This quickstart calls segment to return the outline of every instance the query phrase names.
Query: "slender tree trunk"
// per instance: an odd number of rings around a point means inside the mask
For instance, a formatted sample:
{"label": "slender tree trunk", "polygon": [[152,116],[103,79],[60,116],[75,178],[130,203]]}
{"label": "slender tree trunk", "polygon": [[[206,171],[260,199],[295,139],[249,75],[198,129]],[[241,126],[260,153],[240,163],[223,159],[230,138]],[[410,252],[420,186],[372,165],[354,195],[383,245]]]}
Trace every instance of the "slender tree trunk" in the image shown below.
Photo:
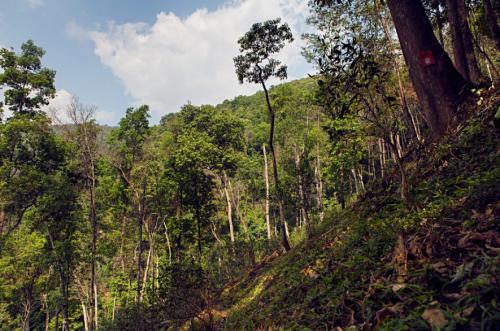
{"label": "slender tree trunk", "polygon": [[295,165],[298,176],[298,184],[299,208],[299,217],[302,219],[303,223],[306,227],[308,234],[311,234],[311,226],[306,209],[305,192],[304,185],[304,181],[300,165],[301,159],[301,155],[295,145]]}
{"label": "slender tree trunk", "polygon": [[146,186],[146,182],[144,179],[143,184],[142,196],[140,198],[139,207],[139,211],[137,219],[138,237],[138,246],[137,269],[137,276],[136,280],[137,284],[136,295],[136,305],[140,304],[141,296],[141,280],[142,258],[142,229],[144,220],[145,212],[145,204]]}
{"label": "slender tree trunk", "polygon": [[227,175],[227,174],[224,170],[223,173],[222,183],[224,191],[227,204],[227,213],[229,225],[231,243],[234,243],[235,241],[234,228],[233,224],[232,211],[232,206],[231,199],[228,188],[229,182]]}
{"label": "slender tree trunk", "polygon": [[85,304],[82,299],[81,302],[82,309],[84,322],[84,330],[87,331],[89,330],[89,322],[88,320],[87,309]]}
{"label": "slender tree trunk", "polygon": [[265,144],[263,144],[262,149],[263,149],[264,163],[264,176],[266,192],[265,203],[265,215],[267,230],[267,234],[268,240],[271,240],[272,235],[271,231],[270,216],[269,211],[270,189],[269,181],[268,168],[267,156]]}
{"label": "slender tree trunk", "polygon": [[379,138],[378,141],[379,153],[379,157],[380,167],[381,177],[384,177],[385,157],[385,153],[384,144],[382,140],[382,139]]}
{"label": "slender tree trunk", "polygon": [[172,263],[172,252],[171,247],[170,240],[168,232],[168,229],[166,224],[164,220],[163,223],[165,230],[165,236],[168,250],[169,256],[169,265],[173,264]]}
{"label": "slender tree trunk", "polygon": [[283,196],[279,180],[278,170],[277,166],[277,162],[274,147],[274,143],[275,115],[274,111],[271,106],[268,91],[263,80],[261,78],[261,83],[265,93],[266,101],[269,112],[270,128],[269,142],[269,146],[272,158],[273,171],[275,186],[275,188],[277,195],[279,213],[282,236],[282,244],[285,251],[289,251],[291,248],[289,244],[285,229],[286,223],[285,216]]}
{"label": "slender tree trunk", "polygon": [[495,42],[497,50],[500,51],[500,29],[498,25],[498,22],[496,13],[492,5],[491,0],[483,0],[483,4],[485,12],[486,17],[491,34],[491,36]]}
{"label": "slender tree trunk", "polygon": [[144,291],[146,287],[148,276],[149,269],[151,261],[153,246],[151,240],[150,241],[150,245],[148,251],[148,252],[145,269],[144,268],[144,273],[142,283],[143,284],[140,295],[140,299],[139,302],[142,302],[144,294]]}
{"label": "slender tree trunk", "polygon": [[95,328],[97,329],[99,328],[98,317],[98,297],[97,282],[94,282],[94,288],[93,286],[94,294],[94,312]]}
{"label": "slender tree trunk", "polygon": [[403,53],[410,72],[410,76],[420,102],[426,120],[431,130],[432,137],[436,139],[445,133],[454,122],[454,116],[459,100],[460,93],[466,84],[464,79],[454,67],[449,57],[435,37],[431,25],[420,0],[387,0],[388,4],[400,42]]}
{"label": "slender tree trunk", "polygon": [[97,217],[95,197],[95,188],[96,184],[95,180],[94,167],[92,161],[91,163],[90,186],[89,190],[90,196],[90,218],[92,230],[91,253],[91,273],[90,296],[91,313],[93,313],[94,317],[90,322],[90,330],[97,329],[97,299],[94,292],[94,287],[96,287],[96,251],[98,231],[97,226]]}
{"label": "slender tree trunk", "polygon": [[320,222],[322,222],[324,218],[323,201],[322,202],[323,196],[323,185],[321,175],[321,166],[319,152],[319,146],[318,149],[318,153],[314,172],[315,176],[316,192],[316,205],[319,215]]}
{"label": "slender tree trunk", "polygon": [[114,296],[113,299],[112,314],[112,321],[116,320],[115,319],[116,302],[116,296]]}
{"label": "slender tree trunk", "polygon": [[353,167],[353,169],[351,169],[351,172],[354,183],[355,189],[356,194],[358,194],[360,193],[360,189],[358,185],[358,180],[356,171]]}

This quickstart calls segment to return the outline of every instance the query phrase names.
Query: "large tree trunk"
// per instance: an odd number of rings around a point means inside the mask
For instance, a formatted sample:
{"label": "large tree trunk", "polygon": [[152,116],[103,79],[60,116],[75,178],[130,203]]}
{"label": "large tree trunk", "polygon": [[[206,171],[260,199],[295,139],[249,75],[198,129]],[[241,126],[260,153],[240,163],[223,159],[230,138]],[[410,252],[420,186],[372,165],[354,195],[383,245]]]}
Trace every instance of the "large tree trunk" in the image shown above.
{"label": "large tree trunk", "polygon": [[284,204],[282,191],[280,185],[278,171],[277,166],[277,162],[273,142],[274,138],[275,118],[275,114],[271,106],[268,91],[263,80],[260,80],[265,93],[266,101],[269,113],[270,129],[269,142],[269,146],[272,157],[273,171],[274,176],[275,188],[277,196],[280,220],[281,231],[282,237],[282,244],[285,251],[289,251],[291,249],[288,240],[286,232],[286,227],[284,211]]}
{"label": "large tree trunk", "polygon": [[495,11],[490,0],[483,0],[484,10],[485,8],[485,13],[488,23],[491,34],[491,36],[495,42],[497,50],[500,50],[500,29],[498,25],[497,16]]}
{"label": "large tree trunk", "polygon": [[457,108],[460,93],[466,84],[465,80],[454,67],[449,57],[434,35],[432,27],[420,0],[388,0],[388,4],[406,62],[409,68],[410,76],[417,94],[426,120],[431,130],[432,138],[438,138],[448,130],[454,121],[454,114]]}
{"label": "large tree trunk", "polygon": [[467,19],[467,11],[464,0],[446,0],[446,3],[448,11],[448,19],[452,36],[455,67],[465,79],[474,83],[478,83],[481,79],[481,74],[474,50],[474,46],[472,36]]}
{"label": "large tree trunk", "polygon": [[483,77],[478,62],[475,51],[472,33],[469,26],[468,17],[468,11],[464,0],[457,0],[458,4],[460,23],[460,27],[462,34],[463,42],[464,46],[465,54],[467,61],[470,81],[476,84],[480,83]]}
{"label": "large tree trunk", "polygon": [[446,0],[446,4],[448,16],[448,20],[450,28],[452,39],[453,50],[454,64],[459,73],[466,79],[470,81],[468,64],[465,52],[464,40],[462,36],[461,26],[460,22],[459,5],[460,0]]}

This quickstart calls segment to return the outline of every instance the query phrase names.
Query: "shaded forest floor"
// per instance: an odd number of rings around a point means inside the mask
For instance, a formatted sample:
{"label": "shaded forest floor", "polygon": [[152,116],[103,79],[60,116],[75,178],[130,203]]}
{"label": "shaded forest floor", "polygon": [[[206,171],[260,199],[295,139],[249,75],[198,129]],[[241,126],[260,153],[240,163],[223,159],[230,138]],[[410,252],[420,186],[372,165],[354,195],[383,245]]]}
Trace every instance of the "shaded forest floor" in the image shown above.
{"label": "shaded forest floor", "polygon": [[[242,330],[312,329],[317,330],[427,330],[431,328],[447,330],[496,330],[500,329],[499,292],[500,240],[499,232],[500,208],[500,160],[498,120],[499,104],[498,94],[475,100],[461,110],[462,123],[457,130],[437,144],[430,144],[415,150],[405,158],[411,181],[414,206],[409,212],[399,198],[397,175],[389,175],[374,184],[348,210],[332,213],[323,224],[318,225],[309,239],[295,245],[290,253],[269,256],[223,290],[219,300],[220,306],[214,316],[215,329]],[[397,233],[404,233],[407,269],[393,256],[404,254],[402,250],[395,250]]]}

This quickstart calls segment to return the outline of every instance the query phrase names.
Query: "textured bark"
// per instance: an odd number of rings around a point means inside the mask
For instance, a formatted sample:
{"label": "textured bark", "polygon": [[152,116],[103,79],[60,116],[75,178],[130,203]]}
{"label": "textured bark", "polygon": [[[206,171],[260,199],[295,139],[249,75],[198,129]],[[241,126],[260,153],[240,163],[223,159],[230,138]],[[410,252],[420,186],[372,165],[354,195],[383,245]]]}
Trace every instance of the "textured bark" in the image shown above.
{"label": "textured bark", "polygon": [[466,79],[470,81],[467,59],[465,54],[465,50],[464,41],[462,37],[461,24],[460,20],[459,7],[459,2],[462,0],[446,0],[446,4],[451,35],[452,37],[453,55],[455,67],[462,76]]}
{"label": "textured bark", "polygon": [[462,33],[463,44],[469,72],[468,71],[469,78],[472,83],[478,84],[482,80],[483,76],[480,69],[474,48],[473,36],[469,26],[468,17],[468,13],[466,5],[464,0],[457,0],[458,4],[460,24],[460,29]]}
{"label": "textured bark", "polygon": [[479,83],[482,77],[474,50],[474,45],[471,31],[470,30],[467,18],[467,10],[464,0],[446,0],[446,3],[448,11],[448,19],[452,36],[452,40],[455,66],[462,76],[469,81],[475,83]]}
{"label": "textured bark", "polygon": [[[406,62],[408,66],[411,79],[419,100],[426,121],[431,131],[432,136],[435,140],[445,133],[454,122],[454,114],[457,108],[459,97],[466,81],[454,67],[449,57],[434,35],[432,28],[421,1],[411,0],[389,0],[388,4]],[[424,64],[421,58],[425,52],[431,52],[435,62]]]}

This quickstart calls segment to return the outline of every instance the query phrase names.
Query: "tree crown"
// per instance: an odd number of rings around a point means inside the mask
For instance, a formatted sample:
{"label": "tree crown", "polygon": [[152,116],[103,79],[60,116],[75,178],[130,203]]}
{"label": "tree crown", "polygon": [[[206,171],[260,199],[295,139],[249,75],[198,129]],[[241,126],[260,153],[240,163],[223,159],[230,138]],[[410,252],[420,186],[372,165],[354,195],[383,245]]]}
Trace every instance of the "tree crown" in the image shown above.
{"label": "tree crown", "polygon": [[287,76],[287,66],[282,64],[279,60],[270,57],[271,55],[277,53],[285,46],[287,42],[293,42],[293,37],[290,27],[285,23],[281,23],[281,19],[277,18],[260,23],[255,23],[247,33],[243,37],[238,40],[240,47],[240,54],[234,58],[237,76],[240,83],[247,81],[251,83],[262,83],[272,76],[276,77],[284,80]]}

